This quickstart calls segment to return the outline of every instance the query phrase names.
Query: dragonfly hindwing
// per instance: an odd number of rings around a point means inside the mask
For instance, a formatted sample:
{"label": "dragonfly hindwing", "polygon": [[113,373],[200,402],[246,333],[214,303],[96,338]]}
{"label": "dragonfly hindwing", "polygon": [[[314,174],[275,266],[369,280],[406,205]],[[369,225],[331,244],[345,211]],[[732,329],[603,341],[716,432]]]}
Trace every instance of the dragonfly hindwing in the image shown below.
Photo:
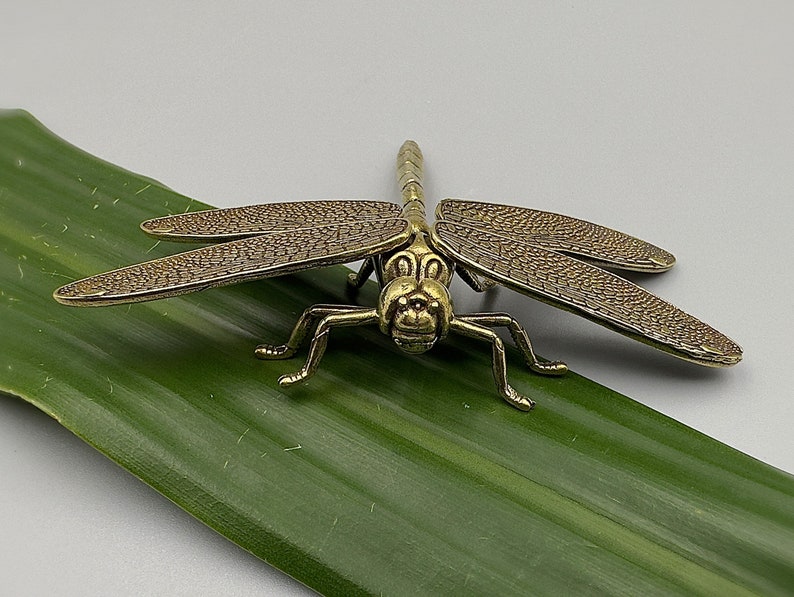
{"label": "dragonfly hindwing", "polygon": [[54,295],[59,302],[78,305],[105,305],[152,300],[234,283],[282,275],[302,270],[360,260],[402,246],[410,236],[409,223],[400,217],[338,224],[271,233],[209,246],[130,266],[80,280],[59,288]]}
{"label": "dragonfly hindwing", "polygon": [[544,248],[455,222],[438,221],[433,228],[434,245],[441,251],[468,268],[513,289],[558,307],[573,311],[607,327],[685,359],[712,366],[730,365],[741,359],[741,349],[730,339],[701,321],[625,279],[573,258]]}

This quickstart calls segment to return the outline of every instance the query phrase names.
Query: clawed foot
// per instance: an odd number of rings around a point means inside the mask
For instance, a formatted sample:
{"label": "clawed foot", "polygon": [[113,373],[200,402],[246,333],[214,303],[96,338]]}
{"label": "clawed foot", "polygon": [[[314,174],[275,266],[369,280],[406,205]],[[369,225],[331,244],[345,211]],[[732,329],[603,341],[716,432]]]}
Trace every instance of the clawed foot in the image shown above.
{"label": "clawed foot", "polygon": [[286,374],[281,376],[278,380],[279,385],[282,387],[287,387],[292,385],[303,381],[311,375],[305,370],[301,369],[300,371],[290,374]]}
{"label": "clawed foot", "polygon": [[353,272],[347,275],[347,283],[349,288],[357,290],[361,285],[358,273]]}
{"label": "clawed foot", "polygon": [[502,397],[511,405],[516,408],[523,411],[529,411],[535,406],[535,402],[517,392],[511,387],[508,385],[505,392]]}
{"label": "clawed foot", "polygon": [[487,291],[497,286],[496,282],[488,278],[483,278],[481,281],[481,285],[483,289],[483,291]]}
{"label": "clawed foot", "polygon": [[529,364],[531,370],[540,374],[552,376],[561,376],[568,372],[569,369],[565,363],[561,361],[538,362]]}
{"label": "clawed foot", "polygon": [[255,349],[255,356],[260,359],[265,360],[286,359],[290,358],[295,354],[295,350],[287,345],[278,345],[260,344]]}

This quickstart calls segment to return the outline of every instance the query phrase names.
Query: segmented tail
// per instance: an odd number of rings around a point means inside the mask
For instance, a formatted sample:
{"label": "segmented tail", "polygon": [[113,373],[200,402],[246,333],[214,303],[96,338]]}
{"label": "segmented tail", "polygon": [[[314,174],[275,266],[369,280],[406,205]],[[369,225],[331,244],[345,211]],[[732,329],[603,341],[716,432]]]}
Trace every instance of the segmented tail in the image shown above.
{"label": "segmented tail", "polygon": [[404,206],[403,215],[413,222],[426,225],[423,186],[423,155],[418,145],[413,140],[407,140],[402,145],[397,156],[397,174]]}

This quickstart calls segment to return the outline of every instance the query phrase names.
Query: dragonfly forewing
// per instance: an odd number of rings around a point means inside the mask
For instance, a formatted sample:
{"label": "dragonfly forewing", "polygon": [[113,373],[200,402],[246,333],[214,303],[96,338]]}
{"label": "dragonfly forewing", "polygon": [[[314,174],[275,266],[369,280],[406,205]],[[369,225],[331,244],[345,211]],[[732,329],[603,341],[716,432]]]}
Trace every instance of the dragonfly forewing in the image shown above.
{"label": "dragonfly forewing", "polygon": [[513,289],[564,309],[570,310],[617,331],[684,359],[710,366],[725,366],[737,363],[741,358],[741,348],[729,338],[703,322],[625,279],[574,258],[531,244],[456,222],[438,221],[433,228],[434,246],[468,268]]}
{"label": "dragonfly forewing", "polygon": [[437,220],[445,220],[506,237],[518,242],[531,244],[554,251],[563,252],[597,265],[650,273],[666,271],[674,265],[675,259],[672,254],[650,243],[615,230],[586,221],[555,213],[513,206],[455,199],[445,199],[437,207],[436,214]]}
{"label": "dragonfly forewing", "polygon": [[302,270],[355,261],[404,245],[410,236],[410,226],[402,217],[337,224],[271,233],[209,246],[130,266],[94,276],[68,284],[55,291],[54,298],[62,303],[83,306],[106,305],[153,300],[240,282],[282,275]]}
{"label": "dragonfly forewing", "polygon": [[400,217],[401,207],[391,202],[368,200],[317,200],[311,201],[275,203],[191,212],[161,217],[145,221],[141,225],[141,229],[151,236],[165,240],[191,242],[223,242],[273,232],[304,229],[343,223],[386,219]]}

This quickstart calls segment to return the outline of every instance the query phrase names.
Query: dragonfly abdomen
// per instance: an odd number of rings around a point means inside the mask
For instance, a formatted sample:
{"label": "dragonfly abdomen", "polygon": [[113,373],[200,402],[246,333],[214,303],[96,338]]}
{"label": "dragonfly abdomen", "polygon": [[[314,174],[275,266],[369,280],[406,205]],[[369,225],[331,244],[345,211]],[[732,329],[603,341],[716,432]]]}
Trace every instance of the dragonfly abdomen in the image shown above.
{"label": "dragonfly abdomen", "polygon": [[423,155],[417,144],[411,140],[407,140],[402,144],[397,157],[397,176],[404,207],[401,215],[411,222],[413,229],[417,232],[428,232],[428,227],[426,219],[425,200],[423,190]]}

